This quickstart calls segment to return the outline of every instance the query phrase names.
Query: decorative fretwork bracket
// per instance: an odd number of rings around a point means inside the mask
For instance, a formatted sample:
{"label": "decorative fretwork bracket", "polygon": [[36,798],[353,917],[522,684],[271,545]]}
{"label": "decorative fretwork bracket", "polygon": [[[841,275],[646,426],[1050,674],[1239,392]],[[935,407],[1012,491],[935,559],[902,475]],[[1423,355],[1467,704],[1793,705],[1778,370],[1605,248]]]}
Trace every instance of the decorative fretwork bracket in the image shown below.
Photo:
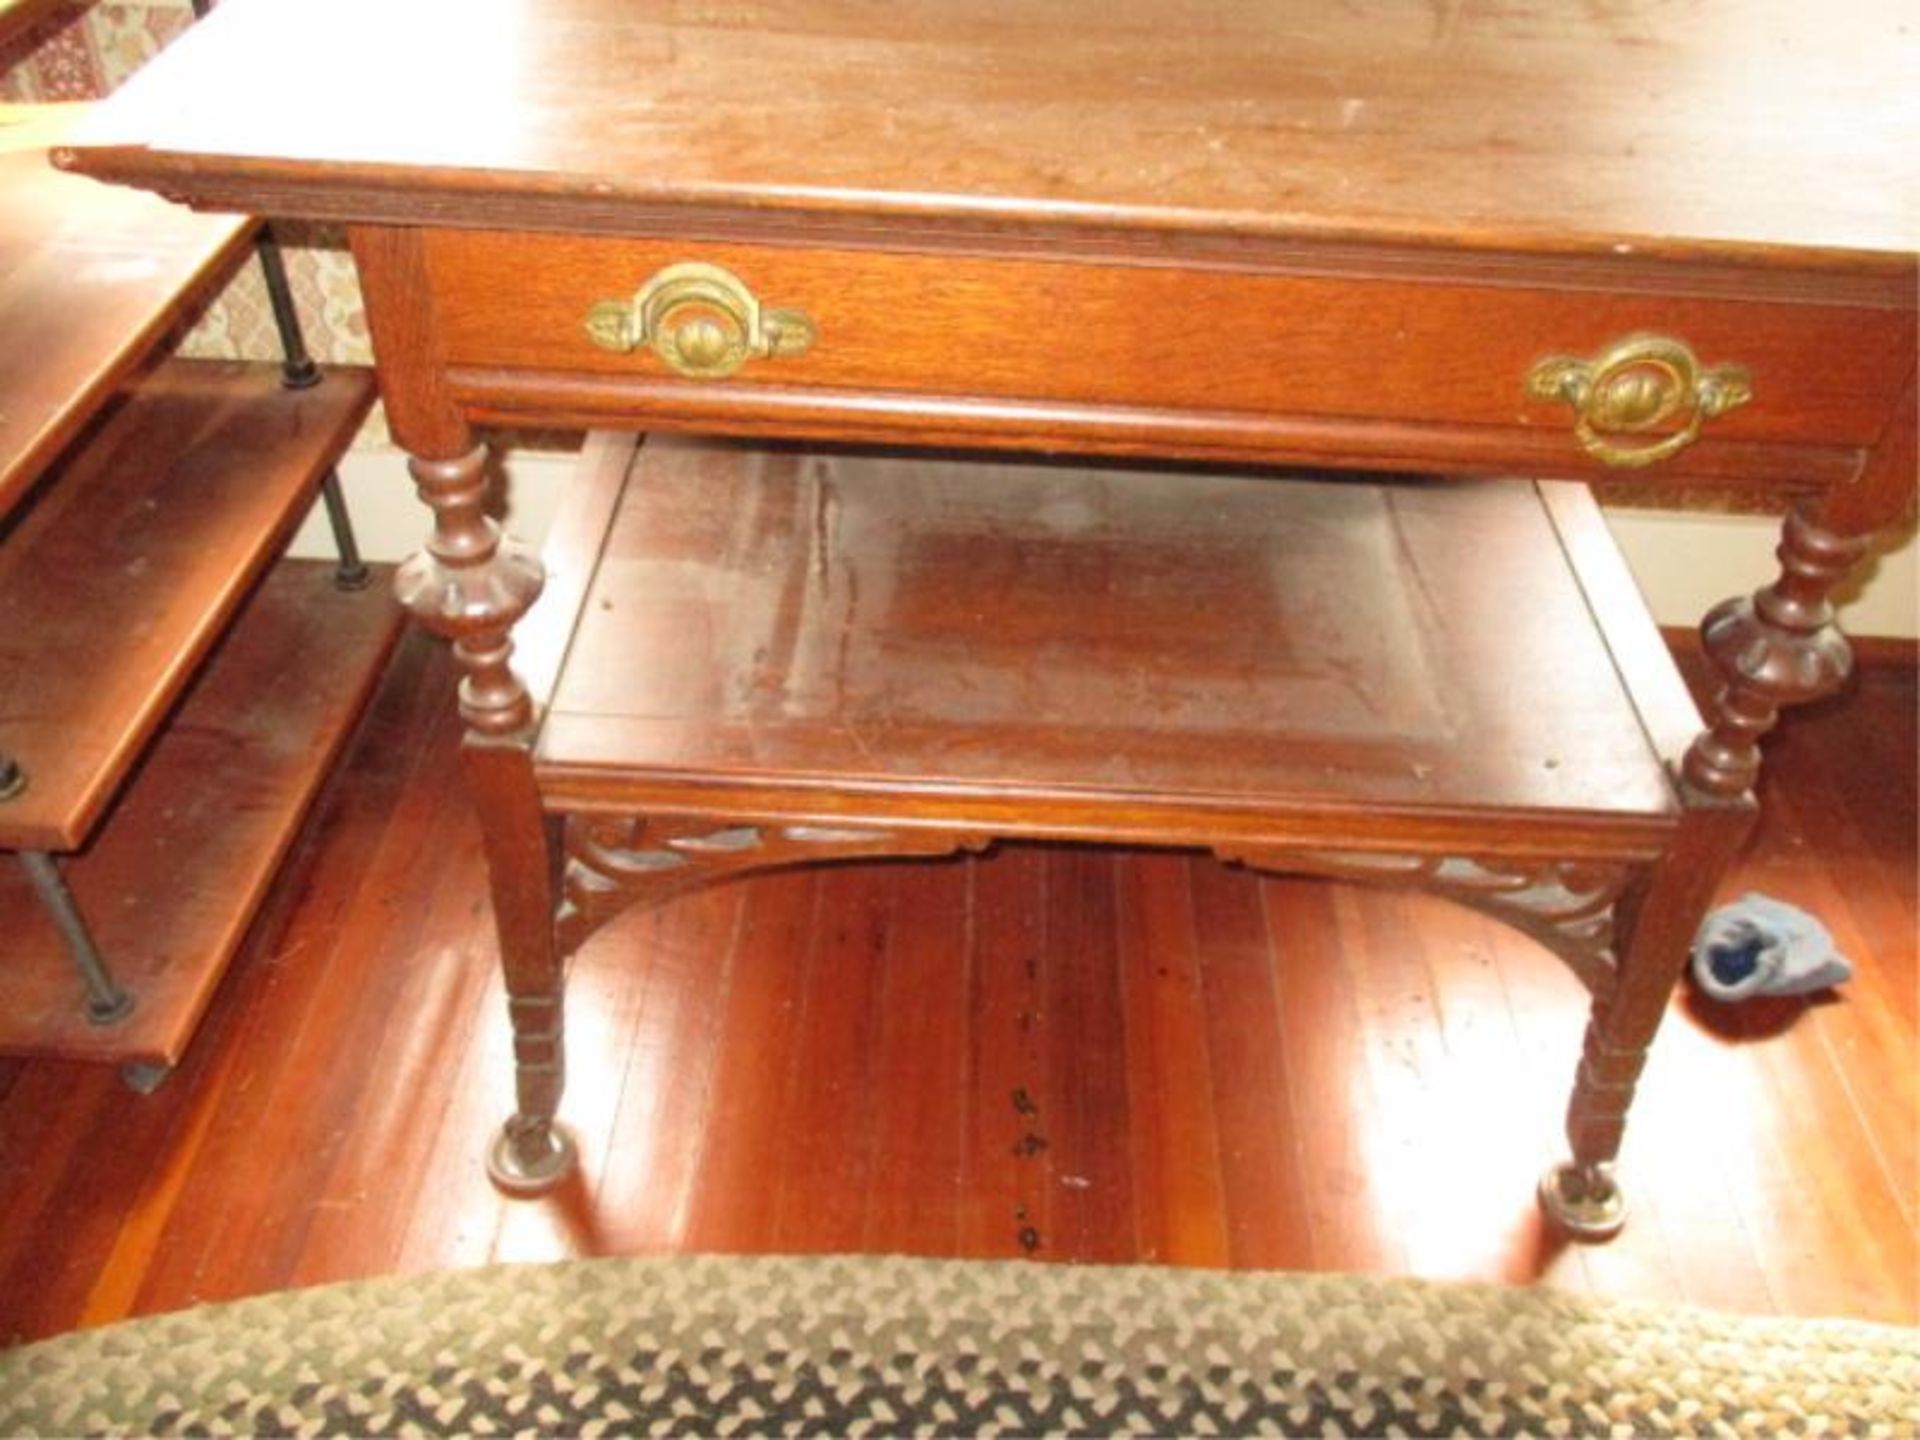
{"label": "decorative fretwork bracket", "polygon": [[935,856],[985,849],[992,837],[969,832],[795,823],[732,822],[701,817],[572,815],[566,821],[562,901],[555,921],[560,952],[568,955],[599,928],[630,906],[655,904],[709,884],[745,873],[799,864],[860,858]]}
{"label": "decorative fretwork bracket", "polygon": [[1352,851],[1289,850],[1229,845],[1214,847],[1221,859],[1258,869],[1421,890],[1454,900],[1509,924],[1559,955],[1597,1000],[1610,996],[1617,978],[1616,935],[1623,902],[1637,870],[1629,864],[1474,857],[1411,856]]}
{"label": "decorative fretwork bracket", "polygon": [[[977,832],[805,823],[737,821],[704,817],[575,815],[566,819],[561,903],[555,920],[560,953],[569,954],[606,923],[631,906],[656,904],[719,881],[751,872],[809,863],[867,858],[934,856],[985,849],[994,837]],[[1514,926],[1561,957],[1590,992],[1603,1001],[1612,992],[1617,974],[1616,944],[1623,903],[1639,870],[1631,864],[1480,857],[1428,856],[1224,844],[1213,847],[1220,859],[1262,870],[1427,891],[1453,900]]]}

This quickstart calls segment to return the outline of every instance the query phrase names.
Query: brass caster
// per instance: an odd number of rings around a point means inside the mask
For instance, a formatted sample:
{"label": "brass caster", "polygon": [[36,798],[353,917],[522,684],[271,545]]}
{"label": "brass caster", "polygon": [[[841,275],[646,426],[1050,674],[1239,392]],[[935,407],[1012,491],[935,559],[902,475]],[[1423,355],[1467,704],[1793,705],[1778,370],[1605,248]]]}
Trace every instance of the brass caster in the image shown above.
{"label": "brass caster", "polygon": [[550,1191],[574,1170],[577,1159],[576,1146],[567,1131],[551,1123],[522,1129],[511,1119],[496,1136],[487,1154],[487,1173],[494,1186],[514,1198],[533,1197]]}
{"label": "brass caster", "polygon": [[1623,1194],[1614,1179],[1611,1165],[1583,1166],[1569,1161],[1552,1166],[1541,1179],[1537,1193],[1539,1204],[1549,1219],[1573,1240],[1595,1242],[1610,1239],[1622,1229],[1628,1213]]}
{"label": "brass caster", "polygon": [[153,1094],[173,1073],[173,1067],[162,1063],[140,1062],[130,1062],[120,1066],[120,1075],[123,1082],[129,1088],[142,1095]]}

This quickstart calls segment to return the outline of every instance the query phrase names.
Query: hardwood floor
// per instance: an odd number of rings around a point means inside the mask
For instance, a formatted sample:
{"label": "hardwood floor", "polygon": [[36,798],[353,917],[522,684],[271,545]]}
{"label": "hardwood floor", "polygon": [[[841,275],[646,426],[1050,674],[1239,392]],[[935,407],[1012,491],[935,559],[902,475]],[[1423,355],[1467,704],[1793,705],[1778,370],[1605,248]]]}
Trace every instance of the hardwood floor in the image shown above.
{"label": "hardwood floor", "polygon": [[1423,897],[1256,876],[1184,855],[1013,845],[985,858],[800,870],[719,888],[609,926],[579,957],[570,994],[568,1120],[583,1141],[583,1178],[547,1202],[504,1202],[488,1187],[479,1158],[509,1099],[508,1047],[474,827],[460,790],[446,656],[410,635],[361,739],[183,1065],[156,1095],[135,1096],[108,1069],[48,1061],[0,1065],[0,1340],[292,1285],[498,1260],[674,1250],[873,1250],[1071,1260],[1387,1271],[1475,1278],[1744,1310],[1917,1321],[1916,696],[1912,669],[1873,670],[1852,696],[1795,716],[1772,747],[1763,827],[1734,882],[1809,906],[1828,923],[1859,974],[1836,998],[1716,1011],[1681,998],[1654,1052],[1623,1157],[1635,1213],[1624,1235],[1606,1247],[1562,1247],[1542,1230],[1531,1196],[1538,1170],[1562,1152],[1558,1130],[1584,1013],[1581,991],[1548,954],[1484,918]]}

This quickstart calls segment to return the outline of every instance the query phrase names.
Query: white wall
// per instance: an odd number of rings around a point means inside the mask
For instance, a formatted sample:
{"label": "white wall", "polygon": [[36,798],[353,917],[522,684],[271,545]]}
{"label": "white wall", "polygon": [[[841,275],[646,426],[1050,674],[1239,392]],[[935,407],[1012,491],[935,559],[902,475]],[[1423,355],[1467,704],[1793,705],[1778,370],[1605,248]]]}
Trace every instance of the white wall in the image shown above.
{"label": "white wall", "polygon": [[[1751,590],[1772,577],[1780,522],[1767,517],[1615,510],[1607,517],[1656,619],[1663,625],[1692,626],[1719,599]],[[364,552],[373,560],[396,560],[415,548],[430,526],[427,513],[414,498],[401,454],[390,449],[364,448],[348,452],[340,469]],[[1875,563],[1843,592],[1842,623],[1853,635],[1913,637],[1920,634],[1920,551],[1911,528],[1882,547]],[[522,451],[508,456],[505,466],[513,532],[536,544],[545,534],[575,457],[551,452]],[[310,515],[295,541],[295,554],[322,556],[332,553],[323,518]]]}

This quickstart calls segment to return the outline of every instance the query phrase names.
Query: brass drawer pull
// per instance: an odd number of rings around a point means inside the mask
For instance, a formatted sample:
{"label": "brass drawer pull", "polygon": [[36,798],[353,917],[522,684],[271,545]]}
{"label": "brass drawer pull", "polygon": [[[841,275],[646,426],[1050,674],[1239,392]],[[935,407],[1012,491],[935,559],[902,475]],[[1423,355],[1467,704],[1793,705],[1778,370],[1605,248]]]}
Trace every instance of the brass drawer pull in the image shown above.
{"label": "brass drawer pull", "polygon": [[647,345],[671,370],[691,378],[720,378],[733,374],[750,359],[801,354],[812,345],[817,331],[811,319],[800,310],[766,308],[739,278],[718,265],[687,262],[670,265],[655,273],[630,300],[603,300],[591,306],[584,325],[595,344],[618,353],[627,353]]}
{"label": "brass drawer pull", "polygon": [[[1646,334],[1623,338],[1591,361],[1557,355],[1538,362],[1528,375],[1526,389],[1530,399],[1565,401],[1576,410],[1575,435],[1584,452],[1606,465],[1619,468],[1642,468],[1675,455],[1698,438],[1704,422],[1748,402],[1753,397],[1749,371],[1735,364],[1702,368],[1690,348],[1678,339]],[[1658,434],[1659,438],[1638,444],[1630,438]],[[1661,434],[1678,420],[1681,428]]]}

